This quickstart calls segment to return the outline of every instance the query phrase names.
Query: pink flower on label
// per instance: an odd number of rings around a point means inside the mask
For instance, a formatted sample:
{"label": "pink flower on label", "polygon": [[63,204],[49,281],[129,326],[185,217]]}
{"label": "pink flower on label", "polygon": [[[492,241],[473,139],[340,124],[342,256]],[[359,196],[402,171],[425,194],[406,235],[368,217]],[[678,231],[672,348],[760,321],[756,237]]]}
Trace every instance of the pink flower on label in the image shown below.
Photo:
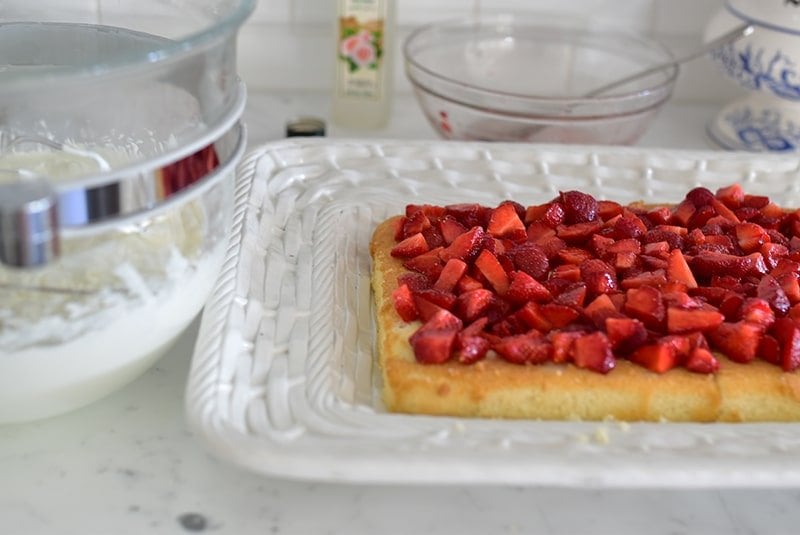
{"label": "pink flower on label", "polygon": [[351,57],[355,63],[362,67],[367,66],[375,62],[376,58],[376,52],[371,43],[367,42],[361,41],[357,47],[352,52]]}
{"label": "pink flower on label", "polygon": [[345,39],[341,42],[340,49],[341,54],[345,56],[352,56],[355,49],[363,42],[363,38],[358,35],[354,35]]}
{"label": "pink flower on label", "polygon": [[374,41],[374,38],[373,33],[365,29],[361,29],[357,35],[356,36],[365,41],[370,41],[370,42]]}

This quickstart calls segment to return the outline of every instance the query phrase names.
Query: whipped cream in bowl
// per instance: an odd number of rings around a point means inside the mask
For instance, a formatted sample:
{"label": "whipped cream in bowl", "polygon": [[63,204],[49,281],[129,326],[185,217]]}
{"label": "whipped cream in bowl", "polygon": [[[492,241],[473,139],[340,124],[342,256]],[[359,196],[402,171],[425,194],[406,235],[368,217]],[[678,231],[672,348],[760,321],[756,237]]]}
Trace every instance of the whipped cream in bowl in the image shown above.
{"label": "whipped cream in bowl", "polygon": [[[93,224],[60,229],[60,256],[42,267],[20,268],[0,264],[0,423],[23,421],[47,417],[80,407],[108,394],[141,374],[161,356],[197,315],[213,285],[223,259],[231,215],[236,166],[244,143],[244,130],[238,125],[238,145],[210,175],[157,207]],[[99,159],[79,154],[85,147],[77,146],[77,153],[25,145],[0,155],[0,181],[26,180],[30,177],[45,177],[56,189],[76,178],[98,173]],[[124,168],[136,156],[128,146],[108,146],[87,148],[113,168]]]}

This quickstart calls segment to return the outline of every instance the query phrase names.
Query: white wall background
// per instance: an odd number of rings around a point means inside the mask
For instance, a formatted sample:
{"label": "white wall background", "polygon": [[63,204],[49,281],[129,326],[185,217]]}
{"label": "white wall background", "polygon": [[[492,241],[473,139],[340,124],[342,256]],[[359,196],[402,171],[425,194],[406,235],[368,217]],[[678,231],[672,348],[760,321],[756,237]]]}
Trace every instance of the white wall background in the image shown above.
{"label": "white wall background", "polygon": [[[280,92],[329,91],[332,85],[335,50],[333,36],[336,0],[261,0],[256,11],[241,31],[239,42],[239,70],[251,91]],[[601,20],[653,35],[679,55],[700,44],[703,28],[712,15],[722,5],[723,0],[409,0],[395,0],[397,4],[397,38],[394,52],[395,90],[398,94],[409,93],[410,88],[404,76],[400,50],[402,41],[414,27],[429,22],[480,12],[533,13],[544,11],[563,13],[582,19],[588,24],[595,20]],[[705,102],[726,100],[739,91],[716,70],[704,57],[684,65],[673,98],[685,102]]]}

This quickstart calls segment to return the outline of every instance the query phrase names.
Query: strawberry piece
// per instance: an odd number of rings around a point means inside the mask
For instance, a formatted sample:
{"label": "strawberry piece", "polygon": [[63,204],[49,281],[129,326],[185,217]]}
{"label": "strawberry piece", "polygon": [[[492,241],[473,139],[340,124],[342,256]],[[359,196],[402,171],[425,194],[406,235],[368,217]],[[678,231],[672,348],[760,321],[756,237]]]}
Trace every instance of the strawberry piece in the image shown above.
{"label": "strawberry piece", "polygon": [[678,235],[681,239],[688,235],[688,229],[684,226],[660,224],[662,225],[657,225],[652,229],[653,231],[664,232]]}
{"label": "strawberry piece", "polygon": [[475,265],[482,274],[492,286],[499,295],[503,296],[507,293],[510,283],[508,275],[496,256],[487,250],[482,250],[475,260]]}
{"label": "strawberry piece", "polygon": [[613,245],[615,242],[613,239],[597,234],[592,235],[588,244],[590,250],[594,252],[596,256],[601,257],[605,255],[609,246]]}
{"label": "strawberry piece", "polygon": [[777,316],[785,316],[791,305],[787,296],[780,284],[772,275],[765,275],[758,284],[757,289],[757,296],[768,303]]}
{"label": "strawberry piece", "polygon": [[654,242],[645,244],[642,249],[642,253],[646,255],[653,256],[660,258],[667,258],[670,252],[670,248],[669,244],[665,241],[661,241],[659,242]]}
{"label": "strawberry piece", "polygon": [[568,279],[557,276],[553,276],[542,283],[554,297],[560,294],[577,281],[572,279]]}
{"label": "strawberry piece", "polygon": [[691,266],[693,273],[702,277],[710,277],[715,274],[726,274],[737,277],[752,275],[758,276],[767,272],[766,265],[762,256],[760,253],[753,253],[747,256],[737,256],[728,254],[709,252],[703,252],[692,258],[689,264]]}
{"label": "strawberry piece", "polygon": [[772,334],[776,338],[780,345],[781,366],[783,370],[788,372],[796,370],[800,365],[800,330],[795,322],[789,318],[778,318],[772,328]]}
{"label": "strawberry piece", "polygon": [[405,216],[410,217],[417,212],[421,212],[428,217],[439,218],[445,215],[446,211],[445,207],[434,205],[424,204],[420,205],[412,204],[407,204],[405,210]]}
{"label": "strawberry piece", "polygon": [[639,258],[636,253],[618,253],[614,258],[613,263],[614,267],[619,271],[628,269],[633,268],[636,264],[637,259]]}
{"label": "strawberry piece", "polygon": [[418,313],[411,290],[407,284],[402,284],[395,289],[392,293],[392,297],[395,309],[403,321],[410,322],[416,320],[418,316]]}
{"label": "strawberry piece", "polygon": [[[742,308],[745,298],[740,294],[733,292],[728,292],[718,305],[718,309],[725,317],[727,321],[734,322],[742,319]],[[766,308],[769,313],[774,317],[774,315],[766,302],[762,300],[759,300]]]}
{"label": "strawberry piece", "polygon": [[407,269],[421,273],[426,276],[432,281],[438,279],[444,265],[440,255],[444,252],[444,247],[438,247],[427,252],[406,260],[402,265]]}
{"label": "strawberry piece", "polygon": [[759,346],[758,353],[761,359],[776,365],[781,366],[782,362],[781,348],[777,339],[770,335],[765,335],[762,339]]}
{"label": "strawberry piece", "polygon": [[724,322],[726,316],[714,310],[696,309],[687,310],[670,306],[667,310],[667,331],[670,333],[684,333],[692,331],[705,331],[716,328]]}
{"label": "strawberry piece", "polygon": [[711,200],[711,207],[717,212],[718,216],[727,220],[733,223],[740,223],[740,221],[731,208],[721,201],[717,199]]}
{"label": "strawberry piece", "polygon": [[409,341],[414,351],[417,360],[422,363],[427,364],[443,363],[450,358],[457,335],[463,326],[462,321],[446,310],[441,310],[428,320],[410,337]]}
{"label": "strawberry piece", "polygon": [[730,292],[726,288],[700,286],[689,290],[689,294],[693,297],[699,297],[708,303],[715,306],[719,306],[723,300],[727,297]]}
{"label": "strawberry piece", "polygon": [[640,260],[642,267],[645,271],[652,270],[661,270],[665,272],[668,266],[667,260],[662,259],[645,255],[641,255]]}
{"label": "strawberry piece", "polygon": [[643,272],[636,275],[627,276],[619,283],[622,289],[627,290],[645,286],[660,287],[667,283],[666,275],[664,269],[657,269],[651,272]]}
{"label": "strawberry piece", "polygon": [[602,222],[598,220],[597,221],[581,223],[576,223],[569,225],[560,225],[556,227],[556,232],[558,237],[568,243],[575,244],[582,244],[602,227]]}
{"label": "strawberry piece", "polygon": [[566,247],[566,243],[561,239],[555,236],[535,242],[535,245],[539,246],[549,260],[555,259],[559,251]]}
{"label": "strawberry piece", "polygon": [[706,225],[710,219],[716,216],[716,211],[709,205],[701,207],[697,210],[686,226],[690,229],[698,230]]}
{"label": "strawberry piece", "polygon": [[441,311],[447,311],[446,309],[418,295],[413,295],[414,304],[418,312],[419,318],[424,322],[428,321]]}
{"label": "strawberry piece", "polygon": [[584,261],[593,257],[591,252],[581,248],[571,247],[567,247],[558,252],[557,258],[563,263],[568,264],[580,265]]}
{"label": "strawberry piece", "polygon": [[782,258],[784,259],[779,260],[777,266],[769,273],[773,276],[777,278],[781,275],[789,273],[794,274],[800,274],[800,263],[787,258]]}
{"label": "strawberry piece", "polygon": [[758,225],[750,222],[738,223],[734,228],[737,241],[741,249],[746,253],[751,253],[760,250],[762,245],[770,241],[770,238],[765,229]]}
{"label": "strawberry piece", "polygon": [[739,319],[752,323],[760,325],[766,330],[775,322],[775,315],[769,303],[763,299],[759,298],[746,298],[742,303],[739,309]]}
{"label": "strawberry piece", "polygon": [[470,230],[456,237],[450,245],[440,252],[441,259],[445,262],[453,258],[457,258],[466,262],[468,262],[476,256],[482,245],[486,234],[482,227],[472,227]]}
{"label": "strawberry piece", "polygon": [[698,284],[688,265],[684,256],[680,249],[675,249],[670,252],[667,262],[666,273],[668,280],[678,281],[684,283],[689,288],[696,288]]}
{"label": "strawberry piece", "polygon": [[527,236],[525,226],[517,213],[513,204],[509,203],[502,203],[492,211],[487,228],[487,232],[491,235],[498,238],[523,239]]}
{"label": "strawberry piece", "polygon": [[440,364],[449,360],[453,350],[453,343],[455,342],[457,331],[445,331],[429,330],[424,332],[418,331],[411,336],[410,342],[418,362],[425,364]]}
{"label": "strawberry piece", "polygon": [[559,202],[556,201],[548,204],[540,219],[542,223],[552,228],[554,228],[564,222],[565,212],[563,205]]}
{"label": "strawberry piece", "polygon": [[765,196],[753,195],[749,194],[745,194],[743,200],[743,206],[759,209],[763,208],[770,203],[769,197]]}
{"label": "strawberry piece", "polygon": [[432,226],[422,231],[422,233],[430,250],[445,245],[443,237],[438,227]]}
{"label": "strawberry piece", "polygon": [[413,272],[405,272],[397,277],[397,286],[407,285],[412,292],[430,288],[431,284],[430,279],[421,273]]}
{"label": "strawberry piece", "polygon": [[686,227],[697,211],[697,208],[694,203],[689,200],[684,200],[677,206],[672,214],[671,222]]}
{"label": "strawberry piece", "polygon": [[451,310],[454,306],[456,301],[456,297],[454,294],[431,288],[432,289],[426,289],[413,292],[414,297],[421,298],[426,300],[444,309]]}
{"label": "strawberry piece", "polygon": [[714,198],[714,195],[711,191],[704,187],[695,187],[686,194],[685,198],[694,204],[694,207],[701,208],[711,203]]}
{"label": "strawberry piece", "polygon": [[765,263],[770,270],[774,270],[782,258],[786,257],[789,253],[789,249],[784,245],[776,243],[768,243],[763,244],[759,250],[764,258]]}
{"label": "strawberry piece", "polygon": [[678,360],[674,346],[668,343],[657,343],[641,346],[631,354],[630,360],[656,373],[664,373],[677,365]]}
{"label": "strawberry piece", "polygon": [[614,241],[606,247],[605,251],[608,253],[622,254],[623,253],[631,253],[638,255],[642,253],[642,247],[640,241],[633,239],[622,239],[624,240]]}
{"label": "strawberry piece", "polygon": [[685,367],[692,372],[704,374],[709,374],[717,372],[719,369],[719,362],[708,349],[700,348],[699,347],[693,349],[688,359],[685,364]]}
{"label": "strawberry piece", "polygon": [[554,303],[549,303],[540,306],[540,310],[542,315],[552,327],[550,328],[558,329],[562,328],[570,324],[580,317],[580,313],[575,309],[571,307]]}
{"label": "strawberry piece", "polygon": [[466,335],[463,331],[457,334],[456,345],[456,350],[455,355],[458,361],[463,364],[472,364],[484,359],[492,344],[485,337],[474,335]]}
{"label": "strawberry piece", "polygon": [[662,298],[661,292],[655,288],[648,286],[641,286],[641,287],[629,289],[626,293],[626,300],[623,309],[625,313],[632,317],[640,320],[648,327],[654,329],[661,329],[665,318],[666,313]]}
{"label": "strawberry piece", "polygon": [[643,323],[638,320],[624,317],[619,318],[615,317],[608,317],[605,321],[605,328],[607,336],[614,350],[621,354],[627,354],[635,350],[646,342],[647,338],[647,331]]}
{"label": "strawberry piece", "polygon": [[687,292],[688,290],[685,286],[679,283],[673,283],[666,286],[661,288],[663,301],[667,307],[676,307],[682,309],[696,309],[703,308],[704,304],[700,301],[689,296]]}
{"label": "strawberry piece", "polygon": [[579,337],[573,341],[570,354],[572,362],[578,367],[592,370],[600,373],[605,374],[612,370],[616,365],[616,360],[613,354],[610,341],[604,333],[598,331],[590,334],[586,334]]}
{"label": "strawberry piece", "polygon": [[555,303],[565,305],[576,308],[582,308],[586,297],[587,291],[586,284],[579,282],[577,282],[566,288],[555,298]]}
{"label": "strawberry piece", "polygon": [[[672,213],[670,209],[666,207],[661,207],[653,209],[647,212],[646,216],[654,225],[666,224],[670,221],[672,217]],[[694,207],[692,207],[692,212],[694,212]]]}
{"label": "strawberry piece", "polygon": [[444,241],[446,245],[450,245],[457,237],[467,232],[467,228],[457,221],[453,216],[447,215],[440,220],[439,223],[440,230]]}
{"label": "strawberry piece", "polygon": [[732,209],[740,207],[744,202],[745,194],[742,188],[739,184],[734,184],[730,186],[719,188],[716,193],[716,199],[720,200],[728,207]]}
{"label": "strawberry piece", "polygon": [[597,200],[597,214],[604,222],[616,216],[621,214],[623,209],[619,203],[613,201],[601,200]]}
{"label": "strawberry piece", "polygon": [[550,275],[551,279],[556,278],[565,280],[571,283],[581,281],[581,271],[579,266],[571,264],[566,264],[558,266],[552,270]]}
{"label": "strawberry piece", "polygon": [[432,226],[431,222],[427,215],[421,210],[412,212],[409,216],[408,214],[403,225],[403,230],[402,232],[404,237],[409,237],[416,234],[421,233]]}
{"label": "strawberry piece", "polygon": [[785,215],[785,211],[777,203],[769,202],[764,206],[760,210],[763,215],[767,217],[781,218]]}
{"label": "strawberry piece", "polygon": [[392,248],[390,252],[391,256],[402,258],[410,258],[418,256],[429,251],[429,247],[421,231],[406,238]]}
{"label": "strawberry piece", "polygon": [[797,304],[800,300],[800,284],[798,281],[798,276],[795,274],[787,274],[789,273],[780,275],[776,279],[792,305]]}
{"label": "strawberry piece", "polygon": [[465,203],[461,204],[456,204],[445,206],[445,214],[450,215],[467,228],[472,228],[476,226],[484,226],[488,219],[489,208],[473,203]]}
{"label": "strawberry piece", "polygon": [[525,363],[537,364],[542,363],[550,359],[552,354],[552,344],[537,333],[527,333],[519,335],[505,337],[493,345],[493,349],[500,357],[509,362],[516,364],[527,364]]}
{"label": "strawberry piece", "polygon": [[468,322],[474,322],[487,311],[494,300],[494,295],[489,289],[479,288],[460,294],[456,299],[454,310],[459,317]]}
{"label": "strawberry piece", "polygon": [[455,290],[457,294],[465,293],[465,292],[476,289],[484,288],[483,283],[472,277],[466,274],[460,278]]}
{"label": "strawberry piece", "polygon": [[532,205],[527,208],[523,220],[525,225],[529,225],[531,223],[540,221],[550,206],[551,202],[538,205]]}
{"label": "strawberry piece", "polygon": [[520,304],[530,301],[545,302],[552,300],[552,296],[548,289],[525,272],[521,271],[512,271],[510,275],[510,285],[505,297],[513,303]]}
{"label": "strawberry piece", "polygon": [[548,258],[539,246],[531,243],[524,243],[514,248],[509,255],[516,269],[526,273],[532,277],[539,278],[545,275],[549,269],[549,262]]}
{"label": "strawberry piece", "polygon": [[615,271],[611,266],[599,259],[588,259],[580,264],[580,275],[586,286],[588,292],[592,295],[604,294],[616,291],[618,288]]}
{"label": "strawberry piece", "polygon": [[667,335],[658,340],[658,343],[670,345],[674,349],[677,362],[677,364],[682,364],[685,360],[689,358],[690,353],[693,348],[692,342],[688,336],[684,335]]}
{"label": "strawberry piece", "polygon": [[708,333],[709,338],[712,344],[730,359],[736,362],[745,363],[752,361],[758,355],[758,349],[763,333],[763,327],[757,324],[750,323],[745,321],[741,321],[733,323],[727,322],[722,323],[718,328]]}
{"label": "strawberry piece", "polygon": [[[667,294],[688,294],[689,288],[683,283],[678,281],[669,281],[661,287],[662,293]],[[687,302],[696,302],[696,300],[691,299]],[[681,299],[685,299],[682,296]],[[688,298],[688,295],[685,296]]]}
{"label": "strawberry piece", "polygon": [[553,329],[553,325],[541,310],[541,305],[540,305],[532,301],[524,305],[517,313],[518,317],[528,326],[541,332],[548,332]]}
{"label": "strawberry piece", "polygon": [[452,292],[461,278],[465,273],[467,269],[467,264],[463,261],[459,259],[453,258],[446,263],[433,287],[434,289],[446,292]]}
{"label": "strawberry piece", "polygon": [[598,204],[595,198],[585,193],[577,191],[568,191],[566,192],[560,192],[560,201],[564,207],[565,215],[565,223],[570,224],[591,222],[597,220]]}
{"label": "strawberry piece", "polygon": [[584,335],[584,333],[577,331],[557,331],[550,334],[549,337],[553,348],[552,357],[553,363],[565,363],[571,361],[572,346],[575,340]]}
{"label": "strawberry piece", "polygon": [[607,294],[599,294],[584,310],[584,314],[599,328],[603,327],[606,323],[607,318],[612,317],[620,317],[621,315],[618,309],[613,302],[611,297]]}
{"label": "strawberry piece", "polygon": [[526,233],[529,241],[536,243],[549,238],[555,237],[556,233],[555,229],[548,226],[541,222],[533,222],[528,227]]}

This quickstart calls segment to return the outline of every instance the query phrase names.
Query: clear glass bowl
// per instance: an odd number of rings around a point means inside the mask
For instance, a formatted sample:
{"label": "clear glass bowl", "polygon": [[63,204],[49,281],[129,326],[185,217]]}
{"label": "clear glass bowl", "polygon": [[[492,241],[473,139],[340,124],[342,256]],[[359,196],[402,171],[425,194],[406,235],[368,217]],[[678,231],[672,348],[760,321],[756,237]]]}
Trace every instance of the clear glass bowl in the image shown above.
{"label": "clear glass bowl", "polygon": [[589,96],[594,89],[648,67],[673,59],[669,51],[649,38],[602,26],[578,27],[574,22],[542,16],[533,20],[505,16],[483,19],[469,19],[428,25],[413,32],[403,45],[406,72],[424,113],[435,129],[446,139],[498,141],[521,141],[608,144],[630,144],[639,139],[660,107],[670,96],[678,71],[677,65],[597,96]]}
{"label": "clear glass bowl", "polygon": [[93,3],[79,0],[8,0],[0,7],[0,216],[0,245],[19,245],[2,225],[8,220],[2,192],[15,192],[29,180],[43,181],[52,191],[54,249],[61,253],[36,266],[0,263],[0,423],[29,420],[58,414],[92,402],[136,378],[163,354],[202,309],[224,258],[231,221],[237,164],[245,148],[246,132],[240,121],[247,94],[235,71],[236,33],[253,9],[256,0],[99,0]]}

